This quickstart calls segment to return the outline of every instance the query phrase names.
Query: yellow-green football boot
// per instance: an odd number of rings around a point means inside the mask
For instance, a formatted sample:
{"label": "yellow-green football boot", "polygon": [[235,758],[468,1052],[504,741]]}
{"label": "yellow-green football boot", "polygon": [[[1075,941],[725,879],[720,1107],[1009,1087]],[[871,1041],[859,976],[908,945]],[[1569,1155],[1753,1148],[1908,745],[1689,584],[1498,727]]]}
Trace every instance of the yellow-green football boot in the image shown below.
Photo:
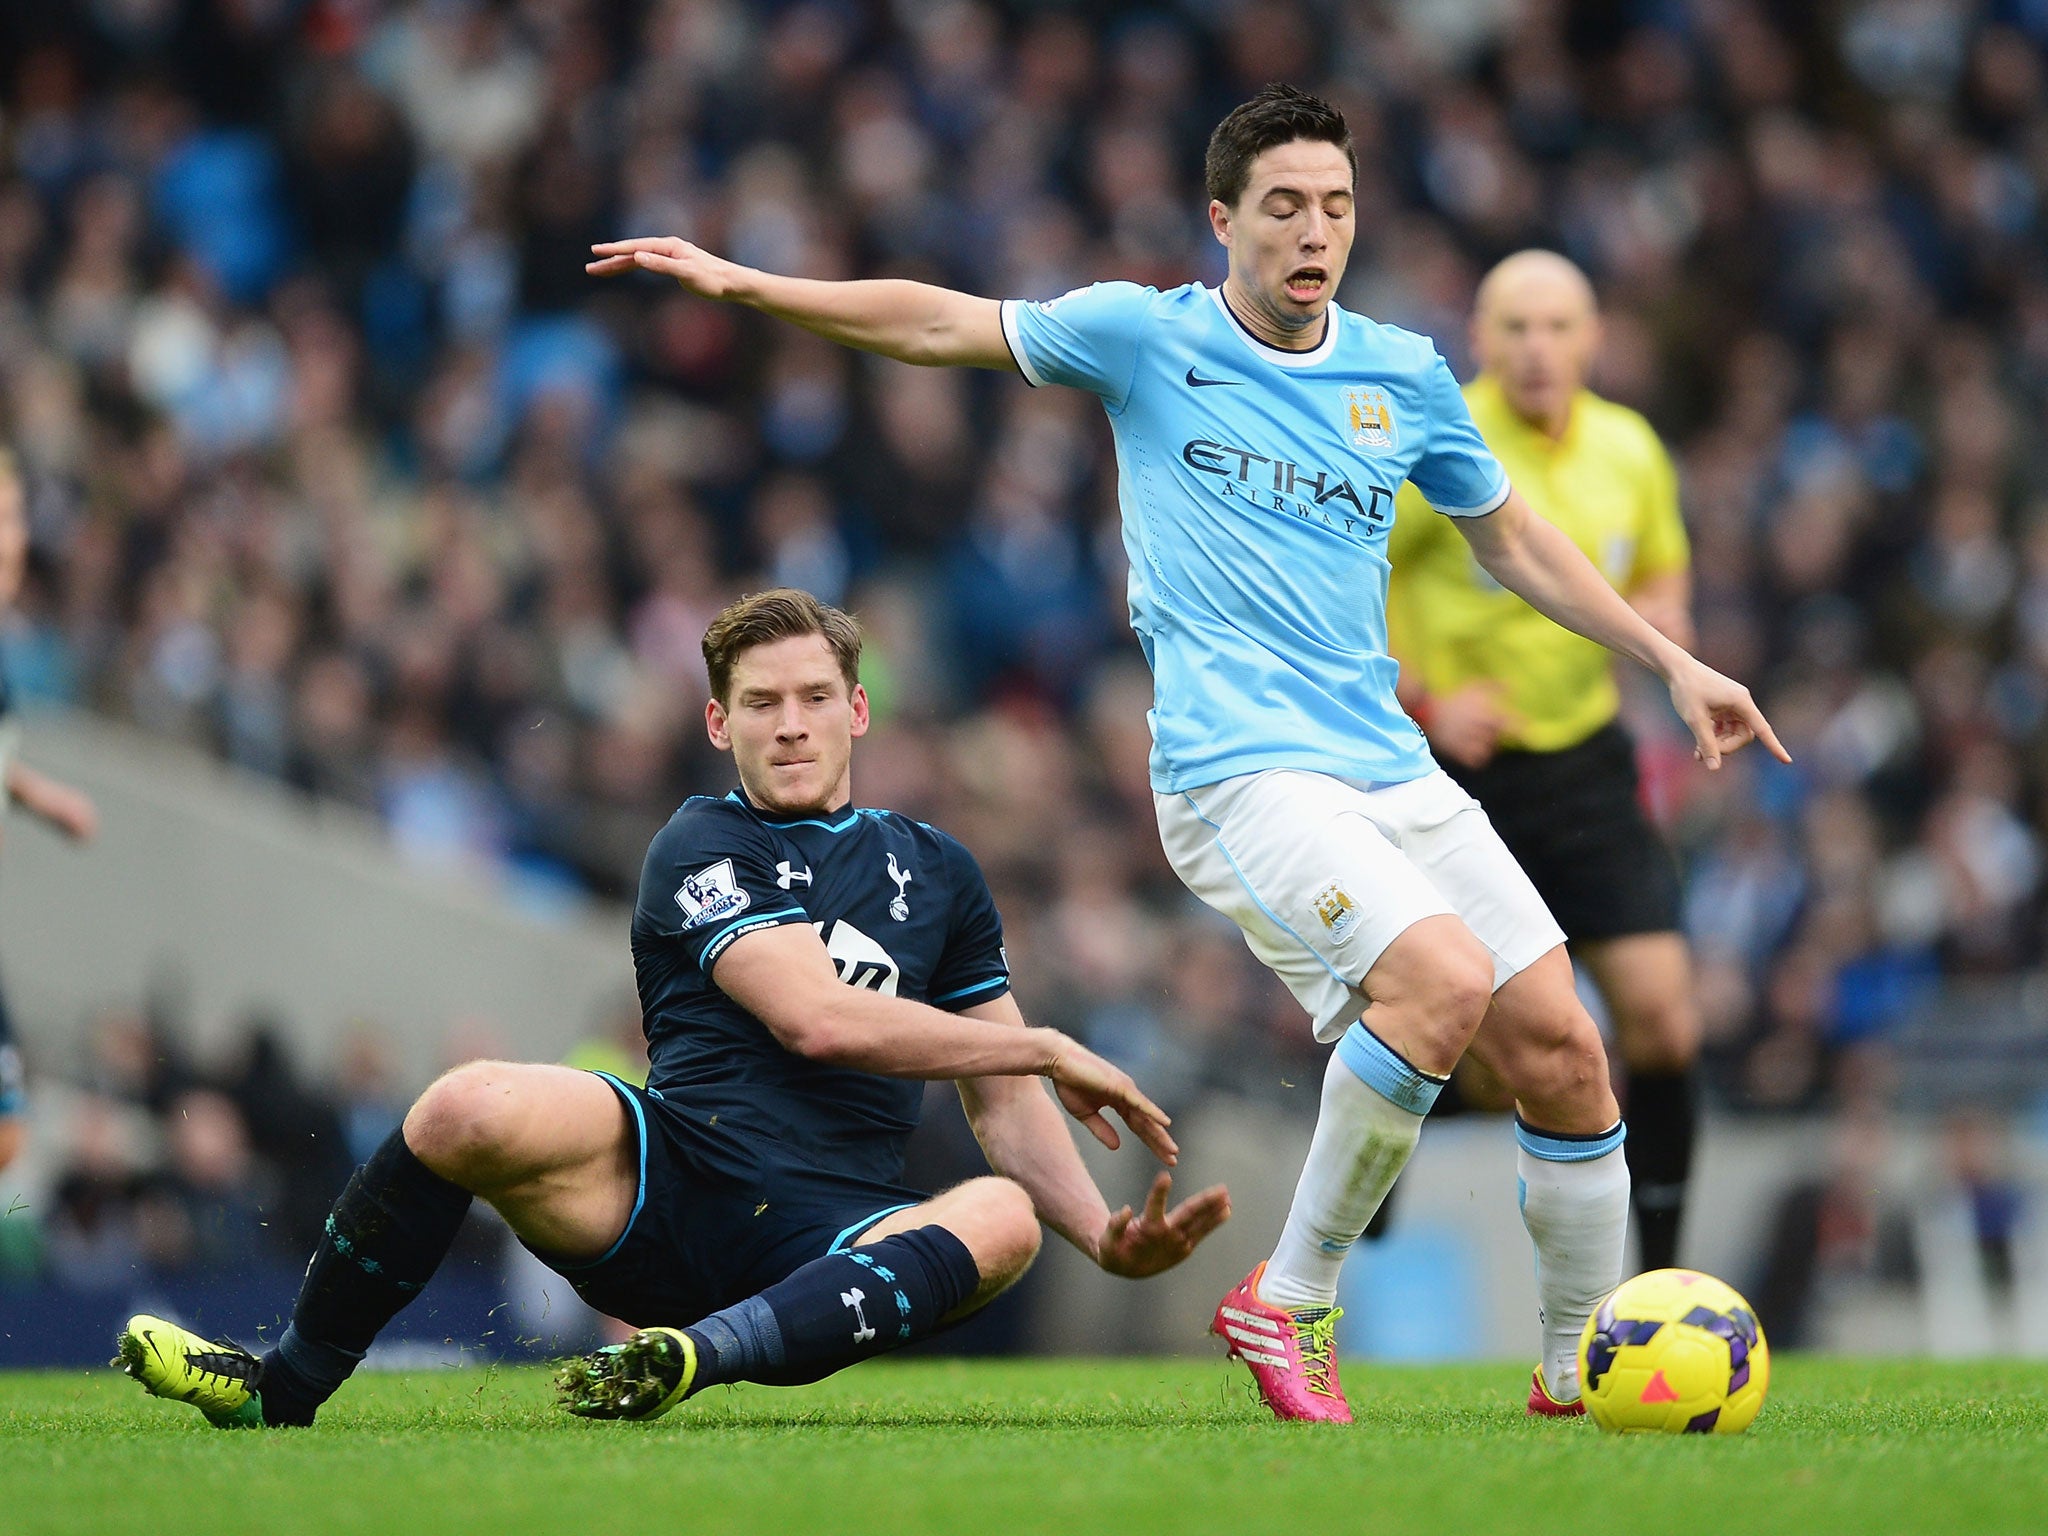
{"label": "yellow-green football boot", "polygon": [[639,1330],[621,1344],[606,1346],[582,1358],[566,1362],[557,1372],[555,1384],[559,1405],[576,1415],[593,1418],[644,1421],[656,1419],[689,1395],[699,1373],[696,1341],[679,1329],[658,1327]]}
{"label": "yellow-green football boot", "polygon": [[112,1362],[138,1381],[150,1395],[193,1404],[213,1425],[223,1428],[260,1428],[265,1423],[255,1385],[262,1369],[256,1356],[232,1343],[209,1341],[157,1316],[135,1315],[117,1340],[119,1353]]}

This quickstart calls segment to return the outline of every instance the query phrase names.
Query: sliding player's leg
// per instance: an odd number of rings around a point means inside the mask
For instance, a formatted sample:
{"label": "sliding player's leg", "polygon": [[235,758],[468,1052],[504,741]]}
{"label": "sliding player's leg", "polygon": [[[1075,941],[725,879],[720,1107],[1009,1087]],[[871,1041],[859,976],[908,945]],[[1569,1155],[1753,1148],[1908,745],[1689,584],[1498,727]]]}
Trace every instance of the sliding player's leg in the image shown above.
{"label": "sliding player's leg", "polygon": [[1609,1081],[1607,1061],[1597,1028],[1576,996],[1569,959],[1559,946],[1502,986],[1472,1046],[1472,1053],[1507,1083],[1516,1096],[1517,1161],[1523,1219],[1535,1247],[1543,1342],[1542,1357],[1529,1401],[1532,1412],[1575,1411],[1579,1396],[1577,1343],[1587,1318],[1622,1278],[1631,1179],[1622,1151],[1625,1133]]}
{"label": "sliding player's leg", "polygon": [[790,1386],[814,1382],[870,1357],[913,1343],[976,1311],[1021,1277],[1039,1251],[1040,1229],[1029,1195],[1009,1179],[984,1176],[882,1218],[833,1229],[846,1210],[817,1210],[809,1246],[818,1254],[762,1290],[687,1326],[644,1328],[629,1339],[565,1366],[557,1381],[563,1405],[583,1417],[651,1419],[709,1386],[741,1381]]}
{"label": "sliding player's leg", "polygon": [[402,1124],[352,1177],[330,1212],[283,1337],[260,1359],[239,1347],[198,1338],[162,1319],[138,1316],[122,1336],[120,1362],[155,1395],[192,1402],[223,1426],[304,1425],[355,1369],[379,1331],[418,1294],[443,1260],[475,1195],[494,1204],[523,1241],[582,1259],[599,1255],[624,1232],[638,1196],[638,1138],[617,1092],[600,1076],[557,1066],[483,1062],[461,1066],[429,1087]]}

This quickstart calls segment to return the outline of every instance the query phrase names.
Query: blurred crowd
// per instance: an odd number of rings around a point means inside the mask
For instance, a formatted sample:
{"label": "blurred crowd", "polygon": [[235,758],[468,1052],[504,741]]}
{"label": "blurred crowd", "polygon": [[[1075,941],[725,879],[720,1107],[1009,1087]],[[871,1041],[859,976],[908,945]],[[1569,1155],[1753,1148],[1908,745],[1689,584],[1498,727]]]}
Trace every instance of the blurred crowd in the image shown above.
{"label": "blurred crowd", "polygon": [[388,1039],[366,1027],[350,1036],[331,1081],[316,1083],[298,1072],[273,1020],[246,1020],[232,1054],[217,1062],[196,1062],[160,1008],[112,1008],[95,1018],[82,1036],[79,1060],[64,1062],[64,1082],[45,1082],[33,1102],[33,1113],[58,1135],[32,1143],[31,1190],[16,1219],[0,1224],[0,1280],[44,1275],[70,1289],[89,1292],[133,1287],[140,1276],[225,1275],[294,1265],[317,1239],[327,1210],[352,1169],[397,1125],[404,1109]]}
{"label": "blurred crowd", "polygon": [[[1465,375],[1464,311],[1487,264],[1531,243],[1563,249],[1595,277],[1609,322],[1597,387],[1649,414],[1681,461],[1707,659],[1753,682],[1800,763],[1698,774],[1650,690],[1632,696],[1654,798],[1683,848],[1719,1092],[1734,1104],[1793,1107],[1880,1088],[1871,1048],[1916,1019],[1946,979],[2014,977],[2043,960],[2048,748],[2048,7],[2039,0],[1602,0],[1184,0],[1141,7],[977,0],[163,0],[0,5],[0,430],[29,477],[34,576],[3,643],[18,694],[83,702],[382,817],[410,857],[480,869],[536,900],[629,891],[648,837],[682,795],[730,783],[702,736],[701,628],[729,596],[778,582],[858,609],[881,729],[862,746],[856,794],[944,823],[980,854],[1004,903],[1024,1001],[1138,1067],[1168,1103],[1212,1087],[1285,1094],[1315,1068],[1299,1013],[1226,928],[1191,905],[1157,855],[1145,775],[1147,677],[1126,631],[1109,436],[1085,395],[862,358],[648,280],[585,277],[591,240],[672,233],[781,273],[918,276],[995,296],[1045,297],[1095,279],[1220,280],[1200,190],[1200,151],[1217,116],[1270,78],[1316,87],[1345,108],[1359,146],[1359,235],[1343,302],[1431,335]],[[195,1168],[224,1155],[192,1115]]]}
{"label": "blurred crowd", "polygon": [[[295,1055],[286,1021],[260,1012],[238,1020],[214,1049],[194,1050],[191,1023],[171,988],[139,1005],[106,1007],[80,1031],[74,1058],[50,1062],[31,1098],[29,1156],[9,1171],[17,1202],[0,1223],[0,1285],[44,1279],[67,1291],[132,1293],[156,1279],[271,1281],[300,1270],[319,1238],[328,1211],[350,1175],[400,1124],[413,1095],[391,1032],[372,1020],[358,1020],[321,1060]],[[646,1064],[637,1008],[623,1006],[595,1023],[565,1059],[644,1082]],[[479,1203],[459,1239],[453,1259],[501,1270],[511,1256],[509,1233],[493,1211]],[[441,1065],[510,1054],[486,1020],[454,1020],[441,1035]]]}

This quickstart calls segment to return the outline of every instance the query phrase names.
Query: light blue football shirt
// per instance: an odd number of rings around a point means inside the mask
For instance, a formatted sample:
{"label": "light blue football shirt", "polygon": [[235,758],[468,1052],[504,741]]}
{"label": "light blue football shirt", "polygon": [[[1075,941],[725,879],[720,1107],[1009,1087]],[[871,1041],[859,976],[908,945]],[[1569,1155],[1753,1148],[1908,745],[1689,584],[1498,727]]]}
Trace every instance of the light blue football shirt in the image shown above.
{"label": "light blue football shirt", "polygon": [[1165,292],[1114,281],[1041,302],[1006,301],[1001,308],[1005,337],[1027,381],[1085,388],[1103,399],[1117,447],[1131,619],[1154,675],[1152,786],[1171,793],[1270,768],[1300,768],[1384,784],[1415,779],[1435,768],[1422,735],[1396,701],[1397,666],[1386,651],[1387,540],[1397,487],[1410,478],[1435,509],[1454,516],[1487,515],[1507,500],[1508,480],[1479,434],[1452,372],[1428,339],[1330,305],[1324,338],[1312,351],[1290,352],[1260,342],[1230,312],[1219,291],[1193,284]]}

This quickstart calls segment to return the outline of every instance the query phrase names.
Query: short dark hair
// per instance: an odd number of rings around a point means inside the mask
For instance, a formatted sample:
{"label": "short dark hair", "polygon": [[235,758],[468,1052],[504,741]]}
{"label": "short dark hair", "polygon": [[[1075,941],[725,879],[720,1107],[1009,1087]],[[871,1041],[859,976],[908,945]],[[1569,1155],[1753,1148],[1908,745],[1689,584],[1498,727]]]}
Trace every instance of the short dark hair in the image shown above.
{"label": "short dark hair", "polygon": [[1212,133],[1205,156],[1205,187],[1210,198],[1233,207],[1247,185],[1253,161],[1265,150],[1297,140],[1326,141],[1344,150],[1356,179],[1357,159],[1348,125],[1341,112],[1319,97],[1286,84],[1271,83],[1226,115]]}
{"label": "short dark hair", "polygon": [[701,645],[712,695],[722,703],[727,701],[734,664],[747,649],[779,640],[813,634],[823,636],[836,657],[850,693],[857,682],[863,640],[858,622],[848,613],[824,603],[808,592],[792,588],[778,588],[742,597],[721,611],[708,626]]}

